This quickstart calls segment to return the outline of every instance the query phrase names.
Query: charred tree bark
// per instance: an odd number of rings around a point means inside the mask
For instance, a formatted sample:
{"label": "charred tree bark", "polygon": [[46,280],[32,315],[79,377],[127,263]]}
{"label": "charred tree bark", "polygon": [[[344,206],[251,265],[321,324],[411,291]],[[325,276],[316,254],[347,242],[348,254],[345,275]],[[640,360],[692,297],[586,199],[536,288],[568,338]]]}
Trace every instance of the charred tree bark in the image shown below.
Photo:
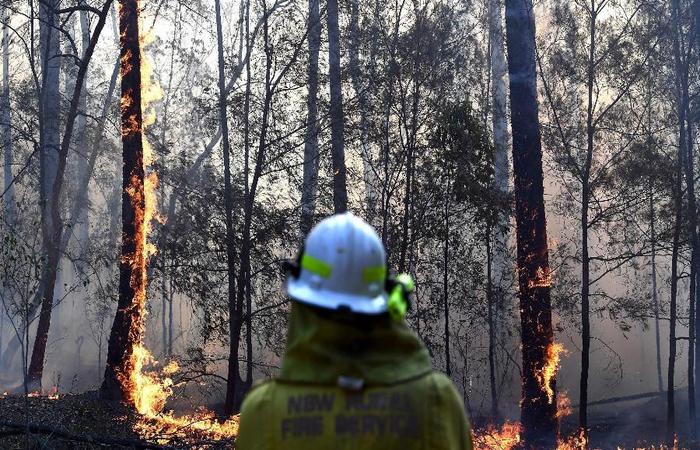
{"label": "charred tree bark", "polygon": [[341,57],[340,46],[340,33],[338,19],[338,0],[327,0],[327,20],[329,47],[329,65],[330,99],[331,139],[331,143],[333,178],[334,213],[344,213],[347,209],[346,169],[344,147],[344,124],[340,61]]}
{"label": "charred tree bark", "polygon": [[515,197],[518,276],[522,333],[522,378],[521,417],[524,445],[528,448],[555,448],[558,423],[556,415],[556,380],[552,379],[550,387],[554,394],[551,400],[538,380],[538,375],[546,365],[549,350],[554,342],[551,313],[550,284],[543,181],[541,140],[538,113],[535,48],[535,23],[531,0],[506,0],[506,22],[511,111],[511,124],[513,136],[513,162],[515,181]]}
{"label": "charred tree bark", "polygon": [[318,138],[318,64],[321,35],[320,12],[319,0],[309,0],[309,16],[307,26],[309,31],[308,42],[309,58],[307,72],[308,79],[307,116],[307,125],[304,152],[303,179],[301,205],[301,214],[300,229],[302,238],[310,231],[315,210],[318,179],[318,173],[320,160]]}
{"label": "charred tree bark", "polygon": [[118,305],[109,340],[105,375],[101,390],[104,398],[128,401],[130,397],[129,375],[134,369],[132,358],[135,347],[143,340],[143,313],[146,284],[145,228],[144,224],[145,200],[145,175],[143,147],[143,119],[141,99],[141,51],[139,37],[139,9],[137,0],[119,0],[119,7],[121,95],[121,118],[123,171],[122,176],[122,240],[121,249]]}

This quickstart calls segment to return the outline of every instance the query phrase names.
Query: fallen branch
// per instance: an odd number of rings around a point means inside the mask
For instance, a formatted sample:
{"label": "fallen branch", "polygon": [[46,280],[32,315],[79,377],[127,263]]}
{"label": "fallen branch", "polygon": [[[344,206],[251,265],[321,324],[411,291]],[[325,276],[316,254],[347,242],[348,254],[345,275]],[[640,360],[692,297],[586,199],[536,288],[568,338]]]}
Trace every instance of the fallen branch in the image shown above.
{"label": "fallen branch", "polygon": [[28,431],[32,434],[48,434],[63,439],[76,442],[81,442],[93,444],[112,445],[138,449],[161,450],[173,448],[135,440],[121,439],[117,439],[87,435],[83,435],[73,434],[59,429],[41,425],[7,422],[0,422],[0,428],[8,428],[11,430],[5,431],[0,431],[0,438],[18,435]]}

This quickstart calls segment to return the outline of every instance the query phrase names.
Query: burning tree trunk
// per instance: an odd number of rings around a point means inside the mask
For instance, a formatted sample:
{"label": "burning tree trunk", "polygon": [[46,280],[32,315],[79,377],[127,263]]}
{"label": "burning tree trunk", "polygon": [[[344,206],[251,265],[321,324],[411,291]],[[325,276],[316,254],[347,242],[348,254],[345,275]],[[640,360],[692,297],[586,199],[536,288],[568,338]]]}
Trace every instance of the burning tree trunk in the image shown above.
{"label": "burning tree trunk", "polygon": [[137,0],[119,0],[121,99],[121,121],[123,152],[122,213],[122,235],[118,305],[109,340],[105,376],[102,386],[102,393],[105,398],[132,401],[133,380],[129,377],[135,372],[135,348],[142,342],[146,286],[146,201],[143,135],[143,120],[141,98],[141,53],[139,37],[139,9]]}
{"label": "burning tree trunk", "polygon": [[552,363],[556,361],[556,348],[554,342],[551,317],[550,281],[544,201],[541,142],[537,100],[535,54],[535,23],[531,0],[506,0],[506,21],[513,143],[513,161],[514,165],[517,251],[517,259],[522,335],[522,377],[521,418],[525,446],[529,448],[555,448],[558,424],[556,413],[556,384]]}

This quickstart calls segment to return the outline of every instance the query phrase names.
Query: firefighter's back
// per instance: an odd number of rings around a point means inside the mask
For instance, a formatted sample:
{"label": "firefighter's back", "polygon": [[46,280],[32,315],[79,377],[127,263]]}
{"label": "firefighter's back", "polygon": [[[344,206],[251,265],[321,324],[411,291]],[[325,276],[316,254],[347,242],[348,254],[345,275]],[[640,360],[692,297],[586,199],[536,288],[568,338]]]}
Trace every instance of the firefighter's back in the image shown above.
{"label": "firefighter's back", "polygon": [[413,282],[409,275],[388,276],[385,251],[378,234],[367,224],[348,212],[325,219],[311,231],[295,263],[288,263],[286,291],[293,303],[289,316],[286,349],[279,376],[253,389],[243,402],[237,450],[318,450],[322,449],[403,450],[471,450],[470,431],[461,398],[448,378],[432,371],[430,356],[424,344],[407,326],[404,317],[409,305]]}
{"label": "firefighter's back", "polygon": [[352,391],[337,386],[293,383],[271,380],[254,389],[247,397],[242,409],[241,438],[235,447],[239,450],[260,450],[283,449],[288,450],[355,449],[398,450],[440,449],[451,450],[471,448],[469,431],[461,400],[450,381],[444,375],[433,372],[412,380],[388,386],[372,386]]}

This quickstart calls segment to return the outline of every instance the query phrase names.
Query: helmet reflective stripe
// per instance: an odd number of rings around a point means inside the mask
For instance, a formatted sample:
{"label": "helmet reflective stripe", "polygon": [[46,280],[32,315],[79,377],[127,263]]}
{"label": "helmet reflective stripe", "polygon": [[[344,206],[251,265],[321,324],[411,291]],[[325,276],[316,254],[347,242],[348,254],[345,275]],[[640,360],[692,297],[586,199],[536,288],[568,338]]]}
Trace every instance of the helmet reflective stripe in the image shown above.
{"label": "helmet reflective stripe", "polygon": [[385,280],[387,272],[385,252],[380,238],[371,226],[351,213],[345,213],[328,217],[315,226],[306,238],[303,253],[300,260],[299,277],[289,276],[286,285],[288,296],[296,301],[328,309],[348,309],[354,312],[364,314],[379,314],[387,311],[387,294],[385,290]]}
{"label": "helmet reflective stripe", "polygon": [[303,254],[301,261],[301,268],[320,276],[324,278],[330,277],[332,270],[331,266],[325,262],[319,259],[313,257],[307,254]]}
{"label": "helmet reflective stripe", "polygon": [[374,282],[383,282],[385,279],[387,270],[385,265],[379,266],[367,267],[363,269],[363,281],[367,283]]}

